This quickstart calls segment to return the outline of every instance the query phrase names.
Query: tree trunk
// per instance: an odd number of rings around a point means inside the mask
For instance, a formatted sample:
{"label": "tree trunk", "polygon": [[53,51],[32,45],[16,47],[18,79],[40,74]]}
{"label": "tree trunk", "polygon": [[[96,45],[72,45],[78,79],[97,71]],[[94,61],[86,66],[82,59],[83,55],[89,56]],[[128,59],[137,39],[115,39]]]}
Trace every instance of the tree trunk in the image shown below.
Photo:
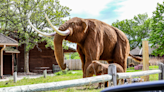
{"label": "tree trunk", "polygon": [[24,71],[25,73],[29,73],[29,51],[26,51],[26,45],[24,45]]}

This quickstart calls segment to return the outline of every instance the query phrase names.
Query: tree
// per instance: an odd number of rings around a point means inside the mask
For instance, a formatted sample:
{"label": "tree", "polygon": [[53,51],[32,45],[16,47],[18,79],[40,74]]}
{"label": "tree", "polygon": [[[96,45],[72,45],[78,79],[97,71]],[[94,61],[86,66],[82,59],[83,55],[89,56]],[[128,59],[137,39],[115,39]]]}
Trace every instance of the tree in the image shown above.
{"label": "tree", "polygon": [[138,14],[136,17],[135,15],[133,19],[129,19],[128,21],[128,19],[120,21],[117,20],[116,22],[112,23],[112,25],[118,28],[123,31],[126,35],[128,39],[130,44],[130,48],[133,49],[137,47],[138,45],[138,47],[142,47],[142,39],[148,38],[149,36],[149,34],[151,30],[151,20],[153,19],[148,18],[148,15],[146,14]]}
{"label": "tree", "polygon": [[78,52],[74,52],[76,53],[71,54],[71,59],[80,59]]}
{"label": "tree", "polygon": [[30,19],[33,25],[42,30],[40,31],[47,32],[53,32],[53,31],[47,22],[44,16],[45,12],[51,20],[53,24],[57,26],[63,23],[64,21],[62,18],[69,16],[70,9],[69,8],[65,6],[61,6],[58,0],[1,0],[0,7],[1,11],[0,12],[1,32],[7,35],[9,35],[15,38],[19,41],[19,45],[24,45],[25,53],[24,51],[25,59],[24,70],[27,74],[29,71],[29,50],[31,49],[40,42],[45,41],[49,44],[46,45],[46,47],[53,47],[53,38],[47,37],[42,37],[34,31],[33,30],[29,25],[27,21],[28,14],[31,13],[32,13]]}
{"label": "tree", "polygon": [[164,1],[162,4],[158,3],[157,4],[156,11],[153,12],[153,17],[152,30],[150,34],[149,42],[152,44],[152,47],[156,48],[153,52],[154,55],[164,55],[164,29],[163,31],[164,27]]}

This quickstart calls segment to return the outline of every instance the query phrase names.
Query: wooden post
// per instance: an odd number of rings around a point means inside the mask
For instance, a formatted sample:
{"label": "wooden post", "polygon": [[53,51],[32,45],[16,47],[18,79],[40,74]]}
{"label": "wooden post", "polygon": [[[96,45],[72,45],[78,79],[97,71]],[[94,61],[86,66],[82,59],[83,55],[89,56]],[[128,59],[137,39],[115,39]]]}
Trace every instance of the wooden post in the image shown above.
{"label": "wooden post", "polygon": [[43,75],[45,79],[47,76],[47,71],[46,68],[43,72]]}
{"label": "wooden post", "polygon": [[[112,76],[113,85],[116,86],[117,84],[117,78],[116,73],[117,69],[116,71],[116,66],[114,64],[110,64],[108,67],[108,74],[111,74]],[[108,84],[109,86],[109,83]]]}
{"label": "wooden post", "polygon": [[0,79],[4,78],[3,77],[3,50],[1,48],[0,53]]}
{"label": "wooden post", "polygon": [[12,73],[11,74],[15,73],[14,72],[14,63],[15,55],[16,54],[12,53]]}
{"label": "wooden post", "polygon": [[[148,41],[144,40],[145,41],[142,41],[143,55],[143,71],[149,70],[149,48],[148,50],[149,46],[148,45]],[[145,80],[143,81],[149,81],[149,75],[141,77]]]}
{"label": "wooden post", "polygon": [[13,79],[16,84],[17,81],[17,72],[14,72],[13,75]]}
{"label": "wooden post", "polygon": [[3,78],[3,51],[6,47],[6,45],[5,45],[1,48],[0,53],[0,67],[1,65],[0,70],[0,78]]}

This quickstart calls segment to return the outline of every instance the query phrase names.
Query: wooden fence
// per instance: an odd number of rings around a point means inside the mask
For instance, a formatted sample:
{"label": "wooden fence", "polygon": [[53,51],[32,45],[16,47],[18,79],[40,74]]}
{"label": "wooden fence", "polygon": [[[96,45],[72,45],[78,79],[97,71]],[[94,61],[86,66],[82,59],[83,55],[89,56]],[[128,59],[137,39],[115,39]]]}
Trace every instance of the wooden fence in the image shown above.
{"label": "wooden fence", "polygon": [[82,68],[82,64],[80,59],[72,59],[68,60],[65,60],[67,67],[71,70],[81,70]]}
{"label": "wooden fence", "polygon": [[110,66],[109,64],[108,73],[109,74],[103,75],[92,77],[86,78],[73,80],[57,82],[45,83],[29,85],[19,86],[12,87],[8,87],[0,88],[0,92],[22,92],[27,91],[25,92],[41,91],[55,90],[60,89],[72,87],[75,87],[85,85],[89,85],[93,83],[96,83],[108,81],[113,82],[114,86],[117,85],[117,79],[128,78],[143,76],[147,75],[154,74],[158,73],[159,75],[159,80],[163,80],[164,76],[164,64],[160,63],[159,65],[159,69],[157,70],[152,70],[137,72],[133,73],[135,72],[123,73],[116,73],[117,69],[116,71],[116,66],[112,64]]}
{"label": "wooden fence", "polygon": [[[81,70],[82,68],[82,64],[80,59],[71,59],[69,60],[65,60],[66,64],[70,71],[71,70]],[[103,61],[99,60],[99,62],[106,64],[109,64],[105,61]]]}

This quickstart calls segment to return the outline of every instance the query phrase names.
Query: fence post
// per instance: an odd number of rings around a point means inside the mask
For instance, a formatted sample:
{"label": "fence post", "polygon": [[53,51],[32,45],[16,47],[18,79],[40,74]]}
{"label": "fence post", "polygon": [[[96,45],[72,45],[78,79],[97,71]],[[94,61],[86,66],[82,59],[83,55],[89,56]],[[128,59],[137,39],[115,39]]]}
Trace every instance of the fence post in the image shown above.
{"label": "fence post", "polygon": [[55,73],[55,66],[56,65],[52,64],[52,72]]}
{"label": "fence post", "polygon": [[43,72],[43,75],[45,79],[47,76],[47,71],[46,68]]}
{"label": "fence post", "polygon": [[[114,64],[110,64],[108,67],[108,74],[111,74],[112,76],[112,80],[108,82],[114,81],[113,82],[113,85],[116,86],[117,84],[117,78],[116,73],[117,69],[116,71],[116,66]],[[110,83],[109,82],[109,84],[110,84]]]}
{"label": "fence post", "polygon": [[163,62],[161,68],[162,66],[162,81],[164,78],[164,65]]}
{"label": "fence post", "polygon": [[17,81],[17,72],[14,72],[13,75],[13,79],[16,84]]}
{"label": "fence post", "polygon": [[[148,70],[149,70],[149,51],[148,47],[149,49],[148,42],[149,41],[144,40],[143,42],[142,40],[143,53],[143,71]],[[149,75],[145,76],[143,76],[141,77],[145,80],[143,81],[149,81]]]}
{"label": "fence post", "polygon": [[160,70],[163,72],[159,73],[159,80],[163,80],[164,74],[163,76],[164,72],[164,64],[163,63],[159,63],[158,65]]}

